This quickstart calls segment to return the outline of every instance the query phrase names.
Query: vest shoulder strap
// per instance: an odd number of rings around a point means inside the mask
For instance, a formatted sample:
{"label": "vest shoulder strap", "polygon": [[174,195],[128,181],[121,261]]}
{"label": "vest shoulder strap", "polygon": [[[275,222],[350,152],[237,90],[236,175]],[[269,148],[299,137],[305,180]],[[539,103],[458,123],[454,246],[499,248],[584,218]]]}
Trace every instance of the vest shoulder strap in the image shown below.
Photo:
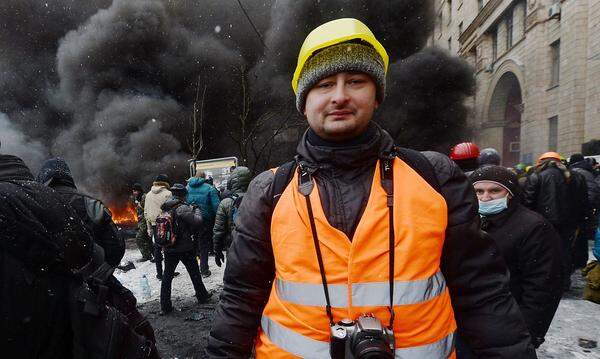
{"label": "vest shoulder strap", "polygon": [[292,160],[282,165],[277,168],[271,190],[272,205],[272,209],[274,209],[277,203],[283,192],[289,183],[292,179],[296,165],[296,161]]}
{"label": "vest shoulder strap", "polygon": [[[398,157],[405,162],[427,181],[429,185],[439,193],[441,190],[434,168],[427,158],[419,151],[401,147],[395,147],[395,152]],[[296,165],[296,161],[292,160],[278,167],[275,173],[273,184],[271,188],[272,208],[274,208],[286,187],[292,179]]]}
{"label": "vest shoulder strap", "polygon": [[434,169],[432,164],[425,156],[425,155],[418,151],[406,148],[396,147],[395,150],[396,154],[399,158],[405,162],[412,168],[422,177],[427,181],[429,185],[439,193],[441,193],[441,187],[439,183]]}

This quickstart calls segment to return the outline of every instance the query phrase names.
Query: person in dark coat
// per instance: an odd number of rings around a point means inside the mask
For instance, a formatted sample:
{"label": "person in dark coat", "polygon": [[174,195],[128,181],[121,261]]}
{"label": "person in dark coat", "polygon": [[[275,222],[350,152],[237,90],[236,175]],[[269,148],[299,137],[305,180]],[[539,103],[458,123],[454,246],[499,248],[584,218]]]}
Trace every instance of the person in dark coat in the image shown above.
{"label": "person in dark coat", "polygon": [[571,249],[578,225],[583,222],[587,213],[587,188],[584,180],[580,175],[571,173],[561,162],[561,158],[558,153],[550,152],[539,157],[538,163],[533,171],[527,178],[523,191],[523,204],[530,209],[540,214],[553,225],[561,237],[562,251],[562,275],[564,290],[569,290],[571,281],[570,276],[572,269]]}
{"label": "person in dark coat", "polygon": [[593,163],[592,159],[585,159],[583,155],[579,154],[573,154],[569,160],[569,169],[573,172],[578,174],[585,178],[585,182],[587,186],[588,204],[589,204],[585,221],[581,224],[579,234],[575,239],[573,246],[573,269],[579,269],[584,268],[587,264],[589,256],[588,242],[594,240],[598,224],[598,212],[600,209],[600,183],[596,181],[594,173]]}
{"label": "person in dark coat", "polygon": [[234,214],[239,212],[239,207],[245,195],[252,176],[250,171],[247,167],[241,166],[235,168],[228,180],[228,185],[231,189],[231,194],[226,198],[221,201],[217,210],[213,232],[215,259],[216,264],[220,267],[224,259],[223,251],[227,250],[231,243],[231,237],[234,227]]}
{"label": "person in dark coat", "polygon": [[517,302],[527,324],[536,348],[544,342],[544,338],[557,308],[562,293],[561,276],[561,259],[560,238],[554,227],[539,214],[528,209],[520,203],[518,193],[519,189],[517,176],[504,167],[490,165],[474,170],[470,177],[479,200],[479,212],[481,216],[481,226],[495,241],[508,267],[510,274],[510,289]]}
{"label": "person in dark coat", "polygon": [[90,264],[94,255],[94,246],[92,236],[70,206],[65,206],[59,194],[35,181],[29,169],[19,157],[0,154],[0,340],[1,356],[8,358],[71,358],[73,338],[69,316],[68,296],[70,283],[79,279],[77,273]]}
{"label": "person in dark coat", "polygon": [[135,208],[137,218],[138,226],[136,234],[136,243],[140,252],[142,255],[141,261],[153,260],[153,245],[152,240],[148,234],[148,229],[146,220],[144,214],[145,198],[145,194],[141,184],[136,182],[132,187],[131,202]]}
{"label": "person in dark coat", "polygon": [[[77,216],[83,223],[95,242],[104,250],[104,261],[114,268],[118,266],[123,257],[125,250],[124,239],[118,234],[118,230],[112,219],[111,213],[100,200],[78,191],[68,165],[64,159],[58,157],[47,160],[42,166],[37,177],[37,181],[55,190],[61,198],[61,202],[73,208]],[[147,320],[136,308],[136,298],[130,290],[124,287],[114,275],[110,275],[106,281],[108,302],[128,318],[130,328],[138,334],[146,337],[149,341],[149,346],[153,357],[158,356],[155,346],[155,340],[153,328]]]}
{"label": "person in dark coat", "polygon": [[165,267],[161,287],[161,295],[160,300],[161,304],[162,314],[167,314],[173,311],[173,307],[171,301],[171,291],[172,281],[177,265],[182,262],[189,274],[195,290],[195,294],[199,303],[205,303],[213,294],[207,291],[203,283],[195,253],[193,235],[201,229],[203,222],[201,212],[199,208],[186,203],[185,200],[187,193],[186,187],[180,184],[175,184],[170,189],[172,197],[165,202],[160,208],[164,211],[172,211],[174,220],[176,240],[173,245],[164,247],[164,255]]}
{"label": "person in dark coat", "polygon": [[63,203],[68,204],[74,208],[78,216],[83,222],[92,234],[95,241],[104,249],[105,253],[106,262],[114,267],[118,266],[125,252],[125,244],[123,239],[119,236],[117,227],[112,220],[112,216],[108,208],[98,199],[82,193],[78,191],[68,165],[64,159],[57,157],[47,160],[42,166],[37,177],[37,181],[54,189],[61,196]]}

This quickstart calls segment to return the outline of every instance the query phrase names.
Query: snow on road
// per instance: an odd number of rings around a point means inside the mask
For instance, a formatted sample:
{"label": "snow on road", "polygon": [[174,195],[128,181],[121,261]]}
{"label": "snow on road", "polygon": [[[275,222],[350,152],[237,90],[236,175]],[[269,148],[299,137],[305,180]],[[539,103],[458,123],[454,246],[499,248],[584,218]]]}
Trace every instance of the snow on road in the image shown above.
{"label": "snow on road", "polygon": [[[136,262],[142,257],[136,247],[131,249],[127,249],[122,262],[132,261],[136,268],[125,272],[118,269],[115,272],[115,277],[126,287],[133,292],[139,304],[155,300],[160,299],[160,290],[161,282],[156,277],[156,269],[155,264],[149,261],[143,262]],[[188,274],[183,264],[180,262],[175,270],[181,274],[174,278],[172,284],[172,299],[187,297],[194,297],[194,291],[192,283]],[[203,282],[207,290],[222,288],[222,281],[224,265],[220,268],[214,264],[214,258],[210,256],[210,268],[212,275],[208,278],[203,278]],[[146,275],[151,289],[151,298],[144,298],[142,294],[141,281],[143,275]]]}
{"label": "snow on road", "polygon": [[[600,305],[581,299],[584,282],[580,275],[578,271],[573,277],[573,288],[561,302],[551,326],[546,337],[546,341],[537,351],[539,359],[600,359],[600,348],[585,349],[579,346],[579,338],[600,342]],[[116,271],[115,276],[128,288],[132,291],[140,303],[156,301],[160,298],[160,282],[156,277],[155,264],[150,262],[136,263],[142,257],[136,248],[131,248],[126,251],[123,261],[130,261],[134,263],[136,268],[127,272]],[[177,269],[181,274],[173,279],[172,292],[173,301],[193,298],[194,292],[192,284],[184,267],[181,263]],[[204,283],[208,290],[215,289],[219,291],[222,287],[222,279],[224,267],[219,268],[214,263],[214,258],[210,257],[211,277],[203,279]],[[151,290],[151,298],[143,298],[140,283],[143,274],[147,276]]]}

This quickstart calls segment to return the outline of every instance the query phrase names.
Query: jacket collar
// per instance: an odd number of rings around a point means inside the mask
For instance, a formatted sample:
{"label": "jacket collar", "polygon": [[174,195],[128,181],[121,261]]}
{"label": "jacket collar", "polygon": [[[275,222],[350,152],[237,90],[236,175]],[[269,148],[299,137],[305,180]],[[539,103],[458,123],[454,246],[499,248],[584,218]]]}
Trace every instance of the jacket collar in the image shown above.
{"label": "jacket collar", "polygon": [[384,153],[392,151],[393,145],[393,140],[389,134],[374,122],[371,122],[366,132],[357,139],[341,143],[337,143],[333,144],[319,138],[310,129],[305,132],[297,147],[297,151],[300,161],[309,168],[317,169],[332,168],[343,168],[347,169],[361,167],[371,167]]}
{"label": "jacket collar", "polygon": [[497,214],[486,216],[481,216],[481,227],[483,230],[487,230],[491,227],[499,227],[503,226],[516,210],[518,207],[520,202],[518,197],[513,197],[509,202],[507,209]]}
{"label": "jacket collar", "polygon": [[18,157],[10,155],[0,155],[0,180],[34,180],[32,173],[22,160]]}

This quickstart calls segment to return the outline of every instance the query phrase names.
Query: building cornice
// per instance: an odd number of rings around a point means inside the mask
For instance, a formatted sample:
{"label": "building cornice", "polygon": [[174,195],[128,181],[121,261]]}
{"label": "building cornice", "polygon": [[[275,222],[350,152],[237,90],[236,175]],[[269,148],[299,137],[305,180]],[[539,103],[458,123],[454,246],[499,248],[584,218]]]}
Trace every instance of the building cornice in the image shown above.
{"label": "building cornice", "polygon": [[497,7],[501,4],[503,0],[489,0],[468,27],[463,32],[459,37],[459,43],[462,45],[475,33],[476,29],[480,27],[490,16]]}

